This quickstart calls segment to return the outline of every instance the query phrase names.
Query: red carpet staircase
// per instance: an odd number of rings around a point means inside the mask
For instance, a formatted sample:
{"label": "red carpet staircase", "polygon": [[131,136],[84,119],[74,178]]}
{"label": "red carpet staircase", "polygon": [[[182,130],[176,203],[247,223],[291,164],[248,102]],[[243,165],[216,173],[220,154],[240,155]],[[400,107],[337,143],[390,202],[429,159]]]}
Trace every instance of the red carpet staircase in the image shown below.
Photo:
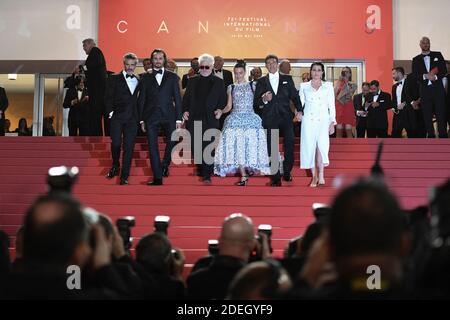
{"label": "red carpet staircase", "polygon": [[[136,227],[132,230],[137,242],[141,236],[153,230],[153,218],[162,214],[171,216],[169,236],[174,246],[184,249],[188,267],[207,252],[207,239],[217,239],[223,218],[233,212],[241,212],[251,216],[255,224],[271,224],[273,228],[273,245],[276,255],[280,256],[289,239],[303,233],[306,227],[313,219],[311,205],[315,202],[329,203],[336,192],[336,186],[347,183],[354,177],[368,174],[373,163],[379,139],[332,139],[330,157],[331,165],[326,171],[326,187],[312,189],[307,186],[310,180],[305,171],[299,169],[299,140],[296,140],[295,167],[293,171],[294,181],[279,188],[268,187],[269,177],[252,177],[247,187],[233,186],[238,177],[214,178],[212,186],[204,186],[193,174],[193,167],[187,165],[171,166],[170,177],[165,179],[165,186],[153,187],[144,185],[150,176],[147,144],[143,138],[137,138],[129,186],[118,186],[118,180],[107,181],[104,177],[111,164],[108,138],[88,137],[67,138],[55,137],[0,137],[0,227],[13,237],[17,228],[22,222],[24,212],[38,194],[46,193],[46,175],[49,167],[63,165],[80,167],[80,175],[73,192],[83,203],[115,218],[126,215],[136,216]],[[450,177],[450,139],[386,139],[382,161],[390,187],[398,196],[404,209],[427,203],[428,189]],[[165,147],[161,142],[160,151]]]}

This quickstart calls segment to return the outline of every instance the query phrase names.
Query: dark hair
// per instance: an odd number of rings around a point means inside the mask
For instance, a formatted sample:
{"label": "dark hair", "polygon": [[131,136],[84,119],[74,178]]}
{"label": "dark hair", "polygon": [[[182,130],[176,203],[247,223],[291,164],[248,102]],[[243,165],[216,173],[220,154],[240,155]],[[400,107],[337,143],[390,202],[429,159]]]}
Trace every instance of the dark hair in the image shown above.
{"label": "dark hair", "polygon": [[325,81],[325,68],[322,62],[316,61],[312,63],[310,69],[310,77],[312,80],[312,70],[314,66],[320,66],[323,72],[322,77],[321,81],[322,80]]}
{"label": "dark hair", "polygon": [[370,87],[370,83],[368,82],[363,82],[362,85],[363,86],[361,87],[366,86]]}
{"label": "dark hair", "polygon": [[153,61],[149,58],[144,58],[142,61],[142,63],[144,63],[148,61],[152,62]]}
{"label": "dark hair", "polygon": [[[29,260],[52,262],[61,264],[65,264],[69,263],[77,246],[88,239],[88,231],[87,224],[83,216],[81,204],[69,195],[60,193],[55,193],[39,197],[29,209],[26,214],[24,222],[23,247],[24,259]],[[45,204],[51,204],[55,206],[58,214],[52,221],[48,221],[43,222],[39,219],[43,212]]]}
{"label": "dark hair", "polygon": [[362,254],[385,253],[394,253],[399,247],[402,233],[405,229],[406,225],[406,219],[394,195],[388,190],[386,186],[377,181],[362,179],[342,190],[336,197],[332,205],[332,212],[329,225],[330,235],[330,243],[333,245],[336,258]]}
{"label": "dark hair", "polygon": [[275,59],[278,64],[279,60],[277,56],[273,54],[270,54],[265,57],[265,62],[266,64],[268,60],[271,59]]}
{"label": "dark hair", "polygon": [[245,71],[246,67],[246,63],[245,60],[237,60],[236,65],[235,63],[234,69],[239,68],[243,68]]}
{"label": "dark hair", "polygon": [[153,58],[154,54],[161,53],[162,53],[164,58],[164,62],[163,66],[166,67],[167,65],[167,56],[164,50],[162,49],[157,48],[153,50],[150,56],[151,60]]}
{"label": "dark hair", "polygon": [[403,75],[405,75],[405,71],[403,67],[395,67],[391,70],[394,70],[402,74]]}
{"label": "dark hair", "polygon": [[29,128],[27,126],[27,122],[26,118],[21,118],[20,120],[19,118],[18,126],[20,130],[21,124],[22,123],[24,123],[24,127],[25,129]]}
{"label": "dark hair", "polygon": [[350,76],[348,80],[348,81],[352,81],[352,72],[350,67],[346,66],[342,69],[343,72],[344,69],[348,69],[350,72]]}
{"label": "dark hair", "polygon": [[136,258],[137,262],[154,272],[167,274],[170,272],[171,264],[171,253],[172,247],[170,242],[164,234],[158,232],[154,232],[143,237],[139,242],[136,247]]}
{"label": "dark hair", "polygon": [[370,86],[374,86],[379,87],[380,85],[379,81],[377,80],[373,80],[370,82]]}
{"label": "dark hair", "polygon": [[105,232],[106,237],[109,238],[113,235],[114,232],[114,228],[111,222],[108,218],[101,214],[99,216],[99,223],[103,228]]}

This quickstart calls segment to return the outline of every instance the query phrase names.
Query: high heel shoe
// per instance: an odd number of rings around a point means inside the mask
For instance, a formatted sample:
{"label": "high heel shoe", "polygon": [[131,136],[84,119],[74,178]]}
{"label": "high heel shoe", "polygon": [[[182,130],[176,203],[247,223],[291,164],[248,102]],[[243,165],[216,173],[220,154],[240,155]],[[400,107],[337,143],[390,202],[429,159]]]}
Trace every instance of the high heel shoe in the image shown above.
{"label": "high heel shoe", "polygon": [[325,186],[325,180],[323,179],[319,179],[318,186]]}
{"label": "high heel shoe", "polygon": [[317,180],[314,176],[313,178],[309,186],[309,187],[313,187],[314,188],[318,186],[318,178]]}
{"label": "high heel shoe", "polygon": [[237,183],[235,184],[238,186],[246,186],[248,183],[248,176],[244,176],[240,178],[242,179]]}

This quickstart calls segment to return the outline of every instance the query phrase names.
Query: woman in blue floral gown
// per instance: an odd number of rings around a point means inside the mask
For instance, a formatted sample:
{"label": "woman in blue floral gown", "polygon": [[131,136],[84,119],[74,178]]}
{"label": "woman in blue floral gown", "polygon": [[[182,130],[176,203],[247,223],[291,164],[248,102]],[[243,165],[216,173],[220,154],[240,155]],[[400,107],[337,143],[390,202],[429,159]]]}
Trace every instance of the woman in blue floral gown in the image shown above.
{"label": "woman in blue floral gown", "polygon": [[262,119],[253,111],[254,82],[246,82],[245,75],[245,62],[242,60],[238,60],[234,68],[234,72],[236,84],[231,85],[227,88],[228,100],[227,106],[223,109],[222,113],[226,113],[232,110],[230,115],[225,120],[221,137],[218,144],[215,155],[214,174],[224,177],[228,174],[236,173],[239,169],[241,175],[241,179],[236,185],[243,186],[247,185],[248,179],[247,171],[259,172],[261,174],[270,174],[270,170],[265,131],[262,126]]}

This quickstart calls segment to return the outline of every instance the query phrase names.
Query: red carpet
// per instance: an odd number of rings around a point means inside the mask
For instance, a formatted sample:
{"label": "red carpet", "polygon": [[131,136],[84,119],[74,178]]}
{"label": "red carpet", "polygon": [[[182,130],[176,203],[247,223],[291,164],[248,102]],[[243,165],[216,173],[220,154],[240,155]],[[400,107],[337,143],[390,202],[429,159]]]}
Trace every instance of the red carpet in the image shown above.
{"label": "red carpet", "polygon": [[[170,177],[165,179],[165,186],[151,187],[145,185],[150,175],[147,146],[143,138],[139,138],[135,150],[129,186],[119,186],[117,180],[109,181],[104,178],[111,164],[109,148],[109,138],[85,137],[72,138],[50,137],[1,137],[0,142],[0,227],[12,236],[22,221],[25,210],[39,194],[46,192],[46,175],[49,167],[63,165],[80,167],[80,176],[74,192],[83,203],[109,215],[114,219],[124,215],[135,215],[137,226],[132,230],[137,242],[139,237],[153,230],[153,220],[156,215],[166,214],[171,217],[169,236],[173,244],[183,249],[189,265],[207,252],[207,240],[217,238],[223,218],[233,212],[242,212],[252,217],[255,225],[264,223],[273,225],[273,246],[276,254],[281,255],[288,239],[303,233],[306,226],[313,220],[311,205],[315,202],[329,203],[337,189],[333,187],[340,181],[347,182],[359,175],[367,175],[374,160],[379,139],[332,139],[330,157],[331,165],[326,171],[327,187],[312,189],[307,186],[310,180],[305,171],[299,169],[299,140],[296,141],[295,168],[293,172],[294,181],[279,188],[266,187],[269,177],[252,177],[247,188],[233,186],[238,177],[213,178],[213,186],[205,186],[193,175],[193,167],[185,165],[170,167]],[[450,139],[386,139],[382,161],[390,187],[398,196],[404,209],[427,203],[428,189],[450,177]]]}

